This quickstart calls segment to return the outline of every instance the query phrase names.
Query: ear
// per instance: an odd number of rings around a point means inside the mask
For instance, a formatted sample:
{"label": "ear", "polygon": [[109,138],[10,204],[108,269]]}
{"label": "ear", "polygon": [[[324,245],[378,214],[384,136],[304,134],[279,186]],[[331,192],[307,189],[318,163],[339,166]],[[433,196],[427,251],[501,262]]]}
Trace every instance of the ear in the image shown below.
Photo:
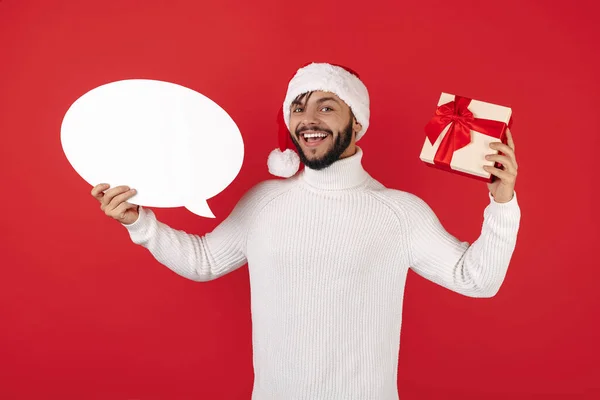
{"label": "ear", "polygon": [[362,126],[354,117],[353,122],[353,130],[355,134],[359,134],[358,133],[362,128]]}

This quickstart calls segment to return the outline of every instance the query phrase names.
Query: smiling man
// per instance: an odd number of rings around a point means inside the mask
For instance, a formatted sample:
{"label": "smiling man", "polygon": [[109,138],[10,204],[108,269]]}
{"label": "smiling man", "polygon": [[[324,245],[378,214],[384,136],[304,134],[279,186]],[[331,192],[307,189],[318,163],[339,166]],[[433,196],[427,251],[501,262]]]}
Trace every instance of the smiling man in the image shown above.
{"label": "smiling man", "polygon": [[[445,230],[432,210],[422,199],[408,192],[386,187],[370,176],[362,165],[362,149],[355,144],[367,131],[370,113],[368,92],[356,74],[338,66],[315,63],[300,69],[289,84],[282,109],[286,128],[284,139],[292,139],[298,154],[290,148],[273,150],[268,158],[269,169],[273,174],[288,178],[262,181],[245,194],[228,217],[211,232],[203,235],[185,233],[159,222],[152,211],[127,202],[136,193],[127,187],[96,186],[92,191],[105,213],[125,225],[133,242],[146,247],[157,260],[181,276],[197,281],[214,280],[246,264],[250,275],[255,380],[252,396],[253,400],[366,400],[398,400],[397,371],[405,280],[409,269],[448,289],[469,297],[490,297],[495,295],[502,284],[515,247],[520,220],[520,211],[514,190],[517,166],[510,132],[508,144],[493,144],[502,154],[491,158],[502,163],[503,169],[490,169],[499,179],[488,186],[489,203],[484,211],[480,236],[471,244],[456,238]],[[300,161],[305,164],[304,171],[297,173]]]}
{"label": "smiling man", "polygon": [[353,155],[355,151],[353,134],[362,128],[347,105],[335,95],[330,93],[320,91],[301,94],[291,103],[291,109],[290,125],[296,134],[291,137],[297,149],[300,159],[305,166],[312,169],[319,170],[327,167],[339,159]]}

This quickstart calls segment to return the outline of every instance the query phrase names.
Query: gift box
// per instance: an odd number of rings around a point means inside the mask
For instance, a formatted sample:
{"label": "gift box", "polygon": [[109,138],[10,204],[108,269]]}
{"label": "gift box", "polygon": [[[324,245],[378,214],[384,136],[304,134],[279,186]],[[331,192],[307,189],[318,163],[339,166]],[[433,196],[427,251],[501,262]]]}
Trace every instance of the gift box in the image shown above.
{"label": "gift box", "polygon": [[499,152],[489,147],[492,142],[499,142],[506,143],[506,128],[512,126],[512,112],[511,108],[442,92],[435,115],[425,127],[426,137],[421,151],[420,158],[426,165],[436,168],[491,183],[496,178],[482,167],[486,165],[499,167],[500,164],[484,159],[487,154],[495,154]]}

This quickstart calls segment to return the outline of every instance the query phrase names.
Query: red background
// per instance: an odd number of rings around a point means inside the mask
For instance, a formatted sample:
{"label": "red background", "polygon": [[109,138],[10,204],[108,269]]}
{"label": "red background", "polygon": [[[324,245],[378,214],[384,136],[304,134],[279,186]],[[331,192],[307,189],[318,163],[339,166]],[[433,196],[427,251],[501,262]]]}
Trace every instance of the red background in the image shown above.
{"label": "red background", "polygon": [[[206,233],[225,217],[248,187],[268,177],[266,157],[277,144],[275,117],[294,69],[312,60],[345,64],[359,73],[372,93],[372,124],[361,144],[366,169],[385,185],[418,194],[430,204],[450,232],[468,242],[477,238],[488,199],[485,183],[428,168],[418,159],[425,124],[432,115],[441,90],[512,107],[519,173],[517,187],[523,218],[517,247],[504,286],[493,299],[469,299],[437,286],[410,272],[406,289],[398,381],[401,399],[600,399],[598,305],[598,212],[591,202],[597,198],[598,105],[599,77],[597,6],[591,2],[505,1],[334,2],[230,1],[105,1],[101,2],[1,0],[0,5],[0,172],[1,176],[0,307],[0,397],[4,399],[249,399],[253,380],[248,275],[245,267],[215,281],[200,284],[181,278],[156,262],[146,250],[131,243],[125,230],[103,214],[89,192],[91,188],[73,170],[62,153],[59,134],[62,117],[75,99],[98,85],[125,78],[149,78],[177,82],[211,97],[233,117],[245,137],[246,155],[240,176],[223,192],[208,202],[218,219],[199,218],[182,208],[154,210],[162,221],[189,232]],[[137,149],[122,149],[123,158]]]}

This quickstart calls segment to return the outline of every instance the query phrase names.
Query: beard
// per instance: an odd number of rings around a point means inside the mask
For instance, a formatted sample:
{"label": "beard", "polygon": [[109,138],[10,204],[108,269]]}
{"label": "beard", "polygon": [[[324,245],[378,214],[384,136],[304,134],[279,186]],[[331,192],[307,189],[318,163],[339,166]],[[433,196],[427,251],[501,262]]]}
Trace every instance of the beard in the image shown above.
{"label": "beard", "polygon": [[[304,153],[299,143],[293,134],[291,138],[295,146],[301,162],[307,167],[314,170],[320,170],[332,165],[335,161],[339,160],[342,154],[344,153],[351,143],[353,132],[352,120],[351,118],[346,128],[342,130],[334,140],[333,147],[328,150],[322,157],[314,159],[308,159]],[[334,134],[328,129],[310,127],[311,130],[317,130],[329,133],[332,135]],[[300,133],[304,130],[309,130],[309,128],[300,130],[296,130],[296,135],[300,138]]]}

